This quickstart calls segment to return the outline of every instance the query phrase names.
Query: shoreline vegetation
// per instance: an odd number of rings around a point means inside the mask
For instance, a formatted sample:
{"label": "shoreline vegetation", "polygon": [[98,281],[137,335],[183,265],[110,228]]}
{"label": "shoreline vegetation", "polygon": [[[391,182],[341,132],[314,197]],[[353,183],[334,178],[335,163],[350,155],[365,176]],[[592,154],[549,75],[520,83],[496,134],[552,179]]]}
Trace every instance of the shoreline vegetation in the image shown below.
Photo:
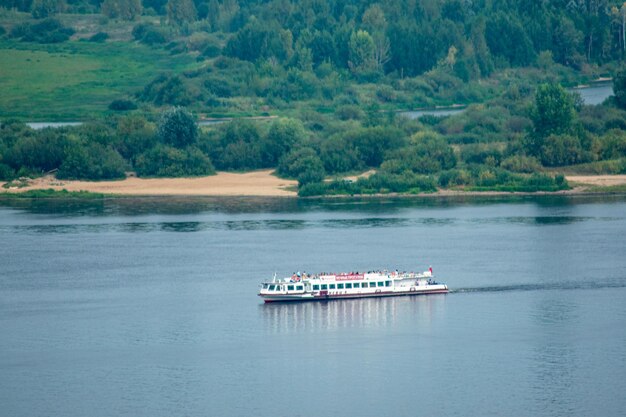
{"label": "shoreline vegetation", "polygon": [[[579,185],[575,175],[626,175],[626,106],[625,23],[617,24],[626,7],[613,0],[605,8],[563,7],[552,1],[530,8],[517,2],[475,3],[460,0],[374,3],[356,0],[313,6],[307,2],[207,1],[103,1],[51,2],[31,0],[0,4],[1,91],[0,106],[0,181],[8,182],[8,192],[24,190],[34,196],[84,191],[105,195],[346,196],[437,195],[449,194],[622,192],[625,185]],[[81,125],[31,128],[24,120],[82,120]],[[602,93],[587,99],[576,88],[597,81],[608,82]],[[422,109],[442,109],[436,114],[423,113]]]}
{"label": "shoreline vegetation", "polygon": [[[50,175],[17,183],[8,183],[0,184],[0,199],[27,198],[70,198],[87,199],[133,197],[298,197],[296,181],[283,179],[273,176],[271,169],[244,173],[220,172],[212,176],[189,178],[151,178],[145,179],[133,177],[115,181],[89,181],[59,180]],[[410,193],[387,193],[318,195],[313,197],[347,198],[352,197],[431,197],[537,195],[577,195],[626,194],[626,175],[574,175],[565,177],[571,188],[553,191],[509,191],[466,189],[438,189],[432,192]]]}

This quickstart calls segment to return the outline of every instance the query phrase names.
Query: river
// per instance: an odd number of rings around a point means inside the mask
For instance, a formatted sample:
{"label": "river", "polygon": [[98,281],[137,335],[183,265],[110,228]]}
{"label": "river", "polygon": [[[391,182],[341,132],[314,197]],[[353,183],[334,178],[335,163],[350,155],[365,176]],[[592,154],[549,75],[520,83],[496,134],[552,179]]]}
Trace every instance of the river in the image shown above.
{"label": "river", "polygon": [[[613,95],[613,88],[611,83],[598,83],[593,85],[570,89],[570,91],[579,93],[584,103],[588,105],[596,105],[600,104],[609,97]],[[429,116],[442,117],[455,115],[464,112],[467,107],[444,107],[440,108],[430,108],[411,111],[406,111],[400,112],[400,114],[412,119],[419,118],[423,116]]]}
{"label": "river", "polygon": [[[295,199],[118,199],[99,201],[0,201],[0,403],[5,416],[295,416],[585,416],[624,416],[626,405],[626,198],[529,197],[514,199],[299,200]],[[288,275],[295,271],[347,271],[389,268],[422,270],[432,266],[438,279],[454,290],[445,295],[266,305],[256,296],[258,282],[275,274]]]}
{"label": "river", "polygon": [[[590,105],[595,105],[600,104],[607,98],[613,94],[612,84],[600,84],[598,85],[589,86],[573,89],[570,91],[576,91],[580,93],[584,103]],[[461,113],[465,110],[466,107],[443,107],[441,108],[429,108],[417,110],[399,112],[399,114],[412,119],[418,118],[426,115],[439,117],[450,116]],[[69,126],[77,126],[82,124],[82,122],[55,122],[50,121],[46,122],[28,122],[25,124],[34,129],[41,129],[49,127],[55,128]],[[217,119],[205,120],[198,123],[199,126],[211,126],[232,120],[228,118],[223,120]]]}

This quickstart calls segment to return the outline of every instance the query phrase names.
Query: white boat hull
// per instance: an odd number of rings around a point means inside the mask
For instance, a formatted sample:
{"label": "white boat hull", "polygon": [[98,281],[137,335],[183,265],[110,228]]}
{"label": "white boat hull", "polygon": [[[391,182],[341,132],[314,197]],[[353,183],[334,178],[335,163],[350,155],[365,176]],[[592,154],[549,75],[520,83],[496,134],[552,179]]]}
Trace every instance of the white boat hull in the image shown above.
{"label": "white boat hull", "polygon": [[338,291],[319,291],[310,293],[288,294],[274,294],[260,293],[259,296],[263,298],[266,303],[276,302],[311,301],[322,301],[342,299],[364,298],[373,297],[406,296],[433,294],[444,294],[449,292],[447,285],[443,284],[425,285],[396,288],[383,288],[370,291],[360,291],[350,290]]}

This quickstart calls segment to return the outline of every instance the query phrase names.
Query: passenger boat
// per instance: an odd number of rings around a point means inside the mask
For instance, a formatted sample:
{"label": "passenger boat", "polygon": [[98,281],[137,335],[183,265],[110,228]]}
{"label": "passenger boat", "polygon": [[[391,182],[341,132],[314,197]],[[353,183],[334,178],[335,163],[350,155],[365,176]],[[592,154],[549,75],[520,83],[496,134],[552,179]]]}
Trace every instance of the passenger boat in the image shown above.
{"label": "passenger boat", "polygon": [[273,302],[341,299],[354,298],[448,293],[448,288],[446,284],[435,282],[432,267],[428,270],[420,273],[392,271],[372,271],[365,273],[354,272],[346,273],[323,273],[311,275],[298,273],[286,278],[275,278],[262,284],[258,295],[263,298],[266,303]]}

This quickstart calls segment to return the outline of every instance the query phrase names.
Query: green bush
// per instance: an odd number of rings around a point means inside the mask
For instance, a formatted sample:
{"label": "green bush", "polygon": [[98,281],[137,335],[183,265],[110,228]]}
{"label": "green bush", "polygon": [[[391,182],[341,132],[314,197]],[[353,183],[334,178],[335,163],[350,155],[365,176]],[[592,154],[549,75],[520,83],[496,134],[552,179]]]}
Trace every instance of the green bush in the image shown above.
{"label": "green bush", "polygon": [[11,167],[6,164],[2,163],[0,163],[0,180],[3,181],[10,181],[14,179],[15,177],[15,172]]}
{"label": "green bush", "polygon": [[159,106],[163,105],[184,106],[192,104],[194,100],[190,91],[181,77],[174,75],[161,74],[154,79],[148,84],[144,88],[142,92],[137,95],[139,99],[146,102],[151,102]]}
{"label": "green bush", "polygon": [[137,105],[132,101],[127,99],[115,99],[108,107],[109,109],[115,111],[124,111],[133,110],[137,109]]}
{"label": "green bush", "polygon": [[502,158],[502,153],[497,147],[481,144],[474,144],[463,147],[461,153],[461,157],[466,164],[486,164],[494,166],[499,165]]}
{"label": "green bush", "polygon": [[356,181],[339,180],[326,183],[313,183],[305,184],[299,188],[298,192],[299,196],[334,195],[380,194],[397,193],[415,193],[436,192],[436,186],[433,178],[427,176],[417,175],[410,172],[405,172],[401,174],[390,174],[378,173],[366,178],[360,178]]}
{"label": "green bush", "polygon": [[[306,178],[305,183],[316,182],[320,181],[324,178],[325,174],[323,163],[313,148],[304,147],[303,148],[295,149],[283,156],[280,160],[277,167],[277,173],[282,176],[288,178]],[[317,181],[313,181],[312,178],[317,178]]]}
{"label": "green bush", "polygon": [[73,179],[104,180],[121,179],[125,178],[125,172],[128,168],[128,164],[121,156],[118,152],[111,148],[97,143],[91,143],[87,145],[72,146],[68,152],[56,175],[60,179]]}
{"label": "green bush", "polygon": [[215,173],[214,168],[209,158],[201,152],[198,148],[192,147],[184,149],[179,149],[164,145],[157,145],[157,146],[139,156],[135,163],[135,168],[139,176],[156,177],[177,177],[210,175]]}
{"label": "green bush", "polygon": [[159,121],[157,130],[158,138],[164,143],[179,148],[186,147],[195,143],[198,133],[198,128],[195,119],[191,113],[182,107],[174,107],[163,112]]}
{"label": "green bush", "polygon": [[105,41],[109,38],[109,35],[105,32],[98,32],[89,38],[88,41],[92,42],[96,42],[101,43]]}
{"label": "green bush", "polygon": [[541,169],[541,165],[536,158],[520,155],[515,155],[507,158],[502,161],[500,165],[502,168],[513,172],[524,173],[530,173],[539,171]]}
{"label": "green bush", "polygon": [[26,23],[15,26],[11,32],[11,37],[18,38],[26,42],[49,43],[58,43],[67,41],[74,32],[73,28],[65,27],[59,20],[52,18],[48,18],[38,22],[40,23],[30,24]]}
{"label": "green bush", "polygon": [[326,171],[331,174],[363,170],[365,165],[361,160],[357,150],[347,138],[341,135],[333,135],[321,144],[320,156],[323,162]]}

